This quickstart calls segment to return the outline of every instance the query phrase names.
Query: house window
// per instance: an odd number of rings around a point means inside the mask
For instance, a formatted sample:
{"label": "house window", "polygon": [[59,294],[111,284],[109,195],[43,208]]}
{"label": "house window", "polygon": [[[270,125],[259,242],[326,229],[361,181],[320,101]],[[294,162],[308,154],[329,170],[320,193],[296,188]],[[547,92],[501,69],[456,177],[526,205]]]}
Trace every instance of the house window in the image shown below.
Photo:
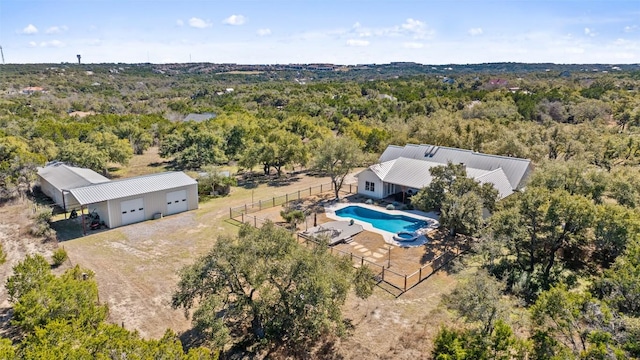
{"label": "house window", "polygon": [[374,192],[375,190],[375,184],[376,183],[367,181],[365,184],[365,190],[368,191]]}

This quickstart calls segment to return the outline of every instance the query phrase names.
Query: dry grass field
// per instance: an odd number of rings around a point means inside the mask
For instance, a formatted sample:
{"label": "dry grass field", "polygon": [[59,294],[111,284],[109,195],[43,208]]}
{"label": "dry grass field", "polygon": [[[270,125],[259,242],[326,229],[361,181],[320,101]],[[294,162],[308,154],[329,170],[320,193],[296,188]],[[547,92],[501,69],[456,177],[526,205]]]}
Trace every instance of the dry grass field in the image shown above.
{"label": "dry grass field", "polygon": [[[198,210],[113,229],[90,233],[86,236],[68,236],[69,240],[59,242],[69,253],[69,261],[65,267],[77,264],[95,271],[99,289],[100,301],[107,304],[110,310],[110,321],[138,331],[146,338],[161,337],[168,327],[179,333],[190,328],[190,322],[181,311],[171,309],[170,300],[178,279],[177,271],[208,250],[221,234],[233,235],[238,229],[236,223],[228,220],[230,207],[244,205],[253,199],[266,199],[303,189],[322,183],[327,183],[329,179],[301,175],[280,186],[261,184],[254,188],[234,187],[230,196],[203,201]],[[351,336],[337,341],[331,351],[337,358],[354,359],[369,358],[402,359],[428,358],[430,340],[442,322],[449,320],[449,315],[438,309],[441,294],[449,292],[455,283],[455,279],[443,273],[438,273],[398,298],[377,287],[371,299],[364,301],[351,296],[345,306],[345,315],[353,325]],[[116,175],[126,177],[164,170],[166,164],[159,159],[156,151],[152,150],[144,155],[134,157],[129,168],[118,171]],[[55,244],[32,242],[28,246],[14,240],[15,245],[4,246],[9,252],[9,261],[0,268],[3,279],[10,275],[10,269],[24,254],[36,252],[50,254]],[[18,239],[24,233],[18,220],[23,215],[5,216],[12,209],[5,207],[0,209],[0,235],[4,244],[8,237]],[[425,247],[411,249],[392,249],[391,269],[395,270],[409,266],[401,263],[403,258],[417,267],[425,252]],[[363,233],[356,238],[356,242],[372,249],[383,246],[383,241],[377,234]],[[71,233],[78,233],[72,222],[58,214],[55,225],[62,236],[67,223]],[[8,307],[6,292],[2,289],[0,299],[5,314]],[[271,219],[278,221],[280,206],[269,210]],[[380,256],[379,261],[383,264],[386,259]],[[340,247],[354,247],[349,244]],[[11,250],[22,246],[21,250]]]}

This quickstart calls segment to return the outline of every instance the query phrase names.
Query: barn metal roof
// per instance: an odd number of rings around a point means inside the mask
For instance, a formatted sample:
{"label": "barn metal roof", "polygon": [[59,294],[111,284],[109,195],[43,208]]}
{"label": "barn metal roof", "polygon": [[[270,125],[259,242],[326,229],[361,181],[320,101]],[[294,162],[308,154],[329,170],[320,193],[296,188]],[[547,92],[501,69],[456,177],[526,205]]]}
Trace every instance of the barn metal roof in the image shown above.
{"label": "barn metal roof", "polygon": [[39,168],[37,170],[38,175],[60,191],[102,183],[109,182],[110,180],[94,171],[89,169],[70,166],[63,163],[54,163],[47,166]]}
{"label": "barn metal roof", "polygon": [[198,184],[195,180],[182,172],[167,172],[111,181],[104,183],[71,189],[70,192],[81,205],[85,205],[132,196],[140,195],[158,191],[167,190],[189,185]]}
{"label": "barn metal roof", "polygon": [[472,168],[489,171],[501,168],[509,181],[512,189],[517,189],[522,188],[531,168],[531,161],[526,159],[478,153],[470,150],[423,144],[421,145],[409,144],[403,147],[391,145],[384,151],[379,160],[381,163],[396,159],[401,157],[443,164],[450,162],[457,164],[465,164],[468,168]]}

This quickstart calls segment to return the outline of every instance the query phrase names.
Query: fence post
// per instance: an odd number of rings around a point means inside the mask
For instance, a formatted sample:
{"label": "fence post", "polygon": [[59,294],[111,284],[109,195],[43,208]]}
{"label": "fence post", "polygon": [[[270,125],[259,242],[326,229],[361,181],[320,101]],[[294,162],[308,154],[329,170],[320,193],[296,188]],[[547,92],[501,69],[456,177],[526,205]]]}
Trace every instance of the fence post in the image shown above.
{"label": "fence post", "polygon": [[273,197],[272,200],[273,207],[275,207],[275,197]]}
{"label": "fence post", "polygon": [[259,210],[261,210],[261,200],[259,200]]}
{"label": "fence post", "polygon": [[254,216],[254,227],[257,228],[257,218],[258,217]]}
{"label": "fence post", "polygon": [[300,200],[300,190],[298,190],[298,200]]}
{"label": "fence post", "polygon": [[364,257],[361,257],[361,268],[364,264]]}
{"label": "fence post", "polygon": [[351,195],[352,191],[352,184],[349,184],[349,192]]}
{"label": "fence post", "polygon": [[241,213],[241,222],[244,223],[244,213]]}
{"label": "fence post", "polygon": [[288,198],[288,194],[285,194],[285,203],[288,203],[289,202]]}
{"label": "fence post", "polygon": [[321,183],[320,188],[320,193],[323,193],[323,186]]}
{"label": "fence post", "polygon": [[420,267],[419,272],[419,283],[422,279],[422,267]]}
{"label": "fence post", "polygon": [[233,219],[232,212],[232,207],[231,209],[230,207],[229,212],[230,219]]}
{"label": "fence post", "polygon": [[313,195],[312,194],[312,187],[309,187],[309,196]]}
{"label": "fence post", "polygon": [[247,206],[246,202],[244,206],[245,210],[244,208],[246,214],[248,211],[247,210]]}
{"label": "fence post", "polygon": [[384,281],[385,268],[383,265],[382,270],[382,281]]}
{"label": "fence post", "polygon": [[407,276],[405,273],[404,280],[404,292],[408,291],[407,290]]}

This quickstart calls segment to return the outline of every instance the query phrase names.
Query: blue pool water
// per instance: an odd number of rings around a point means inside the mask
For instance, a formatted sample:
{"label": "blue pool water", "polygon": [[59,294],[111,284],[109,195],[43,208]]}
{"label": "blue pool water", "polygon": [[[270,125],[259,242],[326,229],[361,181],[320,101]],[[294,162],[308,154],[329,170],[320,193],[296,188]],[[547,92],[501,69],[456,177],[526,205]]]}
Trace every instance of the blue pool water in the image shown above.
{"label": "blue pool water", "polygon": [[402,215],[393,215],[381,212],[358,206],[348,206],[334,212],[337,216],[349,218],[369,223],[374,227],[378,229],[394,233],[403,232],[413,232],[428,225],[426,221],[411,217]]}

